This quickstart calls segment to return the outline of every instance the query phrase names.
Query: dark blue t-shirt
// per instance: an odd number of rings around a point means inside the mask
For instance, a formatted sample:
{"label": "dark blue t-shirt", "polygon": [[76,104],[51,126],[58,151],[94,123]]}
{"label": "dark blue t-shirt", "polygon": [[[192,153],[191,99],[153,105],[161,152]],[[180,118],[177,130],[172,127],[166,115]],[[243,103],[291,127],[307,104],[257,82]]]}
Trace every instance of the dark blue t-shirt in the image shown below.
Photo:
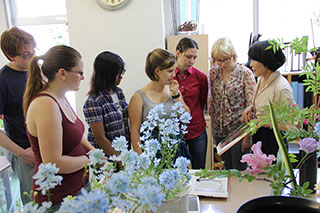
{"label": "dark blue t-shirt", "polygon": [[24,116],[22,106],[23,97],[27,78],[27,72],[21,71],[17,71],[5,65],[1,68],[0,73],[0,115],[3,114],[4,118],[4,124],[6,135],[13,141],[18,145],[24,149],[30,147],[30,143],[26,133]]}

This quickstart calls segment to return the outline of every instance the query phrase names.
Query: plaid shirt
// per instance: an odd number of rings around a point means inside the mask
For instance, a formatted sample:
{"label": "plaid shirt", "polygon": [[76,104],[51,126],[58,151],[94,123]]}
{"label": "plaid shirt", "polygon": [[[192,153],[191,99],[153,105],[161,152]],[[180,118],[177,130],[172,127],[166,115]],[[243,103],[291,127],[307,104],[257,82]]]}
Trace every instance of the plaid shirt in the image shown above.
{"label": "plaid shirt", "polygon": [[[89,95],[86,99],[83,108],[83,110],[86,122],[89,124],[103,122],[106,139],[107,138],[111,143],[116,137],[125,136],[128,142],[130,137],[128,118],[128,105],[126,101],[122,90],[118,86],[116,91],[119,101],[120,109],[117,108],[116,104],[114,104],[112,98],[107,91],[102,91],[97,95]],[[89,126],[87,139],[94,147],[99,148],[94,138],[93,132]],[[121,114],[119,110],[123,111],[121,116]],[[125,131],[123,131],[123,124],[124,128]]]}

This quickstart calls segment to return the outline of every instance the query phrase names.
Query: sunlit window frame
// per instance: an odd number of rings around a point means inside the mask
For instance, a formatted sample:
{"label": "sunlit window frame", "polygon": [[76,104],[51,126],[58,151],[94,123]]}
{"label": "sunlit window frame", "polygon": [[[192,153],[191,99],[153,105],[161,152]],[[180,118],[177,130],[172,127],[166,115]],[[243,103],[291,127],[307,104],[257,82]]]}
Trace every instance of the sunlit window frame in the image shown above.
{"label": "sunlit window frame", "polygon": [[19,18],[17,15],[17,5],[16,0],[5,0],[5,4],[7,19],[8,25],[9,27],[16,26],[36,25],[56,24],[66,24],[67,22],[67,15],[40,16],[34,17],[23,18]]}

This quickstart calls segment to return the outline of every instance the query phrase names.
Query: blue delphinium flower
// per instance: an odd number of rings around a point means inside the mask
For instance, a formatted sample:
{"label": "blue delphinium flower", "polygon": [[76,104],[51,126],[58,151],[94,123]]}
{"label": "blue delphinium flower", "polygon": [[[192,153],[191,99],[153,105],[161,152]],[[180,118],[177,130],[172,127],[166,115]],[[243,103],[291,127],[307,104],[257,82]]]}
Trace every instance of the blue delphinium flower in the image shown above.
{"label": "blue delphinium flower", "polygon": [[169,169],[167,170],[166,170],[162,173],[161,173],[159,177],[160,183],[160,184],[164,185],[166,189],[171,189],[175,188],[179,180],[180,176],[178,170],[174,169]]}
{"label": "blue delphinium flower", "polygon": [[149,155],[147,153],[143,153],[139,156],[138,163],[138,168],[146,169],[149,168],[150,164],[151,166],[151,161]]}
{"label": "blue delphinium flower", "polygon": [[45,208],[41,206],[40,205],[40,208],[38,204],[34,204],[34,206],[31,202],[26,204],[25,204],[23,208],[23,212],[26,213],[45,213],[46,211],[46,209]]}
{"label": "blue delphinium flower", "polygon": [[188,171],[188,166],[190,162],[191,161],[184,157],[178,157],[176,160],[175,165],[174,163],[174,168],[177,168],[180,172],[185,173],[189,172]]}
{"label": "blue delphinium flower", "polygon": [[121,137],[116,137],[112,142],[112,144],[113,148],[117,151],[121,151],[129,149],[128,148],[128,143],[125,137],[123,136],[119,136]]}
{"label": "blue delphinium flower", "polygon": [[159,164],[160,164],[161,160],[162,159],[154,158],[153,163],[156,168]]}
{"label": "blue delphinium flower", "polygon": [[95,166],[98,165],[102,164],[106,161],[104,159],[105,155],[102,149],[97,149],[93,151],[92,151],[89,156],[90,161],[89,165]]}
{"label": "blue delphinium flower", "polygon": [[305,151],[307,153],[311,153],[315,151],[316,151],[319,146],[320,143],[316,140],[313,138],[303,138],[303,139],[299,141],[300,149],[301,150]]}
{"label": "blue delphinium flower", "polygon": [[129,212],[132,207],[131,203],[127,200],[126,201],[126,196],[121,196],[123,195],[119,194],[115,196],[111,196],[110,199],[111,197],[112,206],[115,207],[119,208],[120,209],[125,211],[123,212]]}
{"label": "blue delphinium flower", "polygon": [[80,209],[79,206],[81,205],[77,199],[76,201],[76,197],[68,196],[64,198],[63,199],[63,200],[59,209],[57,212],[58,213],[68,213],[75,212],[76,209]]}
{"label": "blue delphinium flower", "polygon": [[181,122],[185,124],[191,123],[190,122],[190,121],[192,118],[190,114],[191,113],[185,112],[181,114],[180,117],[179,116]]}
{"label": "blue delphinium flower", "polygon": [[77,196],[77,200],[75,201],[77,204],[77,208],[72,211],[73,212],[84,212],[97,213],[106,212],[109,208],[109,198],[107,194],[104,191],[100,190],[93,190],[89,192],[86,191],[88,190],[82,189],[81,191],[82,195]]}
{"label": "blue delphinium flower", "polygon": [[143,177],[135,192],[136,197],[138,202],[143,206],[147,206],[146,207],[156,213],[156,209],[158,205],[159,207],[165,199],[165,195],[161,192],[161,187],[158,183],[156,179],[153,177]]}
{"label": "blue delphinium flower", "polygon": [[125,166],[134,166],[136,165],[138,160],[138,156],[137,152],[136,152],[132,150],[124,150],[126,151],[122,151],[118,157],[115,159],[118,159],[123,162],[121,163]]}
{"label": "blue delphinium flower", "polygon": [[122,193],[126,193],[131,190],[130,189],[129,187],[130,181],[128,177],[125,172],[121,171],[118,173],[113,174],[111,178],[108,180],[107,185],[107,189],[108,187],[113,194]]}
{"label": "blue delphinium flower", "polygon": [[157,139],[148,139],[150,140],[146,140],[144,144],[144,151],[150,155],[151,156],[155,156],[155,155],[161,148],[161,146]]}
{"label": "blue delphinium flower", "polygon": [[35,182],[36,185],[40,185],[39,186],[37,189],[37,190],[41,190],[42,195],[45,195],[48,191],[49,190],[54,188],[55,186],[60,185],[63,178],[59,175],[55,175],[58,173],[59,169],[60,168],[57,168],[55,164],[48,163],[46,164],[40,164],[40,165],[37,172],[33,177],[33,179],[37,180]]}

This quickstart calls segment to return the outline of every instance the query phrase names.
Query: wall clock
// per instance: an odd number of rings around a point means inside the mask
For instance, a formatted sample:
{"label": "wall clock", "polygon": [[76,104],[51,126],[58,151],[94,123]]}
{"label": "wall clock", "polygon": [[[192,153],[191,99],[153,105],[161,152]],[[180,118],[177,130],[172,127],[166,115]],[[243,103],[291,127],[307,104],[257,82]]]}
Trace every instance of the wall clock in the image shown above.
{"label": "wall clock", "polygon": [[99,4],[98,5],[105,9],[110,10],[116,10],[121,8],[126,5],[129,1],[130,0],[97,0],[95,1]]}

